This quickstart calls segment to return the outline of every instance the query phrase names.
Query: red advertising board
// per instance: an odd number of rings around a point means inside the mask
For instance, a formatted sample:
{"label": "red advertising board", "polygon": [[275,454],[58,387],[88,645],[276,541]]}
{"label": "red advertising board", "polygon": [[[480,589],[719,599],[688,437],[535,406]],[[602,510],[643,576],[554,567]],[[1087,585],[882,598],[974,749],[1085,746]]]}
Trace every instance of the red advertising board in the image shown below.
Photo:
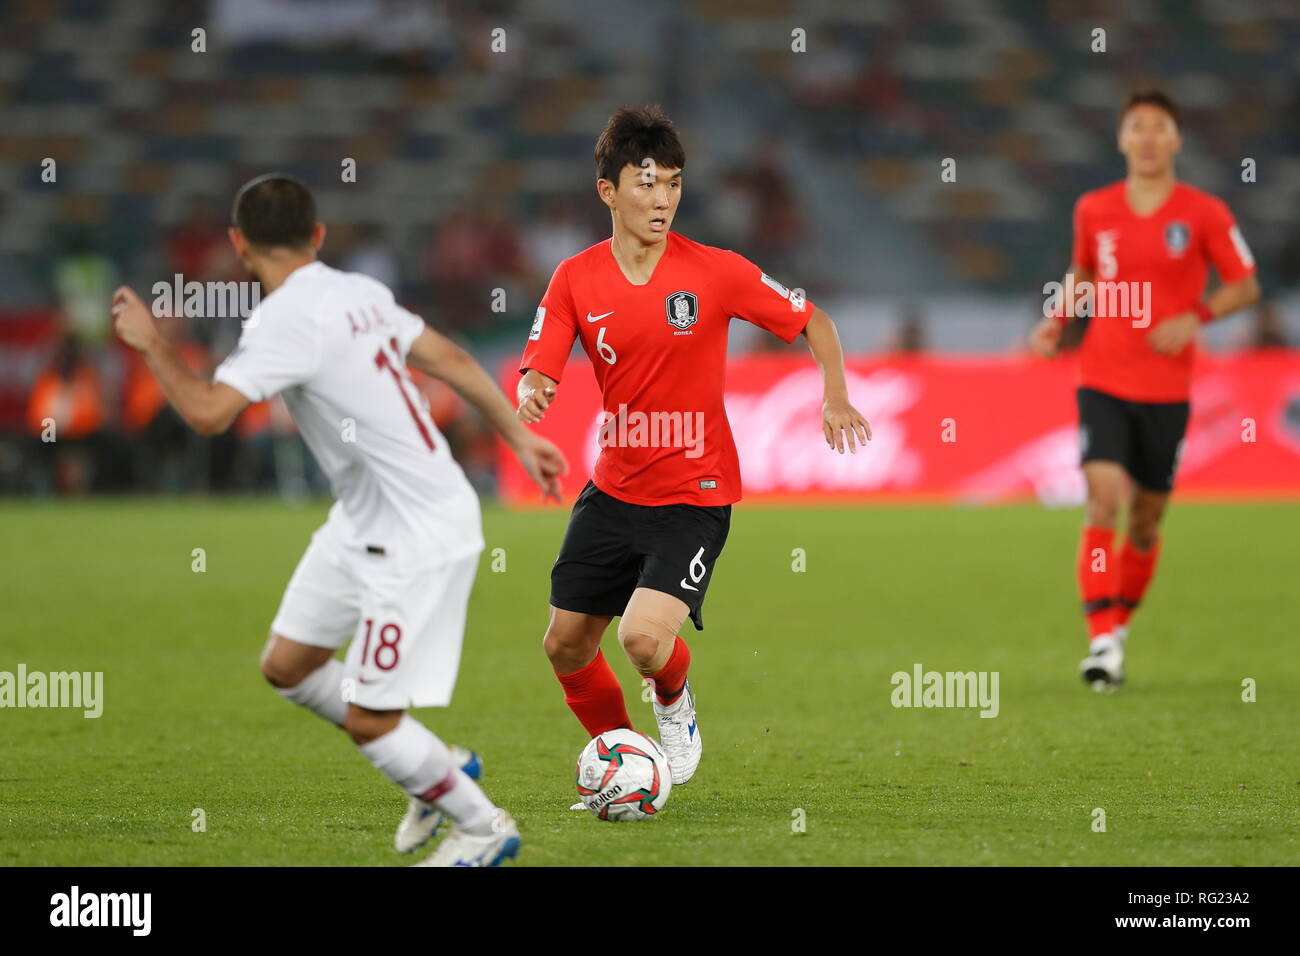
{"label": "red advertising board", "polygon": [[[1073,358],[1047,362],[1028,357],[857,357],[846,362],[851,401],[870,420],[874,435],[865,452],[840,455],[827,448],[820,428],[821,377],[813,362],[800,356],[779,354],[737,358],[727,366],[726,407],[740,456],[745,500],[829,501],[910,499],[979,502],[1035,497],[1049,505],[1069,505],[1083,501],[1075,404],[1077,368]],[[1200,354],[1193,386],[1192,417],[1177,479],[1177,492],[1194,496],[1300,496],[1300,349],[1226,355]],[[535,430],[556,442],[570,459],[571,472],[565,480],[565,499],[570,503],[588,479],[599,450],[601,399],[586,357],[570,360],[555,403]],[[499,456],[501,495],[508,503],[536,504],[540,495],[507,450]],[[519,375],[511,365],[501,370],[501,382],[511,397]]]}

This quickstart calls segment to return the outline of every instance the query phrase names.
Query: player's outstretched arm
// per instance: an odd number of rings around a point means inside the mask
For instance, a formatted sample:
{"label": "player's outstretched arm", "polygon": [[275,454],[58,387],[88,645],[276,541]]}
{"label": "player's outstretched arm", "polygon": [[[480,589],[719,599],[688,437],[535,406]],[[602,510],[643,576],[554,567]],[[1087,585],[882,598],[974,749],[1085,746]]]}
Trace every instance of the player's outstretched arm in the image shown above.
{"label": "player's outstretched arm", "polygon": [[409,365],[445,382],[482,414],[514,452],[525,470],[544,492],[544,496],[560,500],[560,476],[568,472],[568,465],[561,451],[551,442],[530,432],[520,421],[501,390],[486,371],[470,354],[451,340],[426,327],[412,345],[405,359]]}
{"label": "player's outstretched arm", "polygon": [[825,312],[817,307],[803,331],[811,351],[821,370],[824,384],[823,429],[828,445],[843,454],[847,443],[850,452],[855,454],[859,440],[864,446],[871,437],[871,427],[865,417],[852,406],[848,397],[843,353],[835,325]]}
{"label": "player's outstretched arm", "polygon": [[130,287],[122,286],[114,293],[111,310],[115,332],[123,342],[141,354],[171,404],[182,418],[199,434],[208,436],[220,434],[227,430],[249,403],[247,398],[230,386],[200,377],[190,370],[160,332],[150,311]]}

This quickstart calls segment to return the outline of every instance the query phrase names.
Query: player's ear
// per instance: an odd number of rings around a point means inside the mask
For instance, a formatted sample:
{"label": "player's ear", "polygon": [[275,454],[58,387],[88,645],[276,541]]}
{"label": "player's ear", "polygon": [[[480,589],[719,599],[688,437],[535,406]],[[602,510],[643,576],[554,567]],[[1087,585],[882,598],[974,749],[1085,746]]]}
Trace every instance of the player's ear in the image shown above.
{"label": "player's ear", "polygon": [[236,254],[236,256],[242,260],[247,250],[247,242],[238,227],[230,226],[227,231],[229,239]]}
{"label": "player's ear", "polygon": [[314,224],[311,237],[311,247],[313,251],[319,251],[323,244],[326,234],[326,227],[324,223],[318,221]]}
{"label": "player's ear", "polygon": [[616,188],[611,181],[602,177],[596,181],[596,190],[600,199],[611,209],[615,209],[615,196]]}

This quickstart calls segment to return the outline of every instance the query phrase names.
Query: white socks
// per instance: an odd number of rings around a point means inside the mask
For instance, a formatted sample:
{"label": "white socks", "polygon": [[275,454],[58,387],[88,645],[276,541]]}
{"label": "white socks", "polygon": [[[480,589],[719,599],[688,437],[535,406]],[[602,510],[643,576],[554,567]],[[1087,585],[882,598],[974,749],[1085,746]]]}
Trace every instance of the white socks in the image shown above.
{"label": "white socks", "polygon": [[[359,748],[371,763],[407,793],[435,806],[453,820],[461,830],[480,835],[490,834],[495,807],[473,780],[456,765],[446,745],[426,727],[405,713],[395,729]],[[274,688],[285,699],[308,709],[340,727],[346,719],[347,705],[342,696],[343,663],[330,659],[293,688]]]}
{"label": "white socks", "polygon": [[291,688],[274,688],[277,692],[288,701],[307,708],[333,724],[343,725],[348,707],[342,697],[342,683],[343,665],[337,660],[331,659],[308,675],[302,682]]}
{"label": "white socks", "polygon": [[371,763],[407,793],[435,806],[453,820],[459,829],[478,835],[491,834],[495,807],[473,780],[457,767],[446,745],[430,730],[408,714],[404,714],[395,729],[359,748]]}

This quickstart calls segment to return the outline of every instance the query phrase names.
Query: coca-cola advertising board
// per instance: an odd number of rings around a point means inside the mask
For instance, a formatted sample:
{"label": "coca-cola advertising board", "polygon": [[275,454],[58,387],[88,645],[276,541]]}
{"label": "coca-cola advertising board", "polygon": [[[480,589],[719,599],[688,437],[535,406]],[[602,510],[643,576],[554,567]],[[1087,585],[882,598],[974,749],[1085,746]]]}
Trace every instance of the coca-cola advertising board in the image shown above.
{"label": "coca-cola advertising board", "polygon": [[[850,399],[870,422],[874,436],[864,451],[840,455],[828,449],[821,430],[822,377],[811,360],[786,353],[733,358],[727,369],[725,404],[740,457],[744,498],[748,501],[837,502],[906,499],[960,502],[989,502],[1034,498],[1056,507],[1083,502],[1075,396],[1077,366],[1073,358],[1045,361],[1026,356],[851,357],[845,362]],[[1193,380],[1192,416],[1179,465],[1176,490],[1180,495],[1207,497],[1300,497],[1300,350],[1274,350],[1221,356],[1201,353]],[[600,428],[608,418],[587,358],[579,356],[568,363],[556,400],[535,430],[559,444],[572,465],[563,490],[569,504],[587,481],[600,450]],[[538,504],[540,494],[505,448],[498,458],[502,500],[521,505]],[[513,365],[503,368],[500,382],[512,398],[519,375]]]}

